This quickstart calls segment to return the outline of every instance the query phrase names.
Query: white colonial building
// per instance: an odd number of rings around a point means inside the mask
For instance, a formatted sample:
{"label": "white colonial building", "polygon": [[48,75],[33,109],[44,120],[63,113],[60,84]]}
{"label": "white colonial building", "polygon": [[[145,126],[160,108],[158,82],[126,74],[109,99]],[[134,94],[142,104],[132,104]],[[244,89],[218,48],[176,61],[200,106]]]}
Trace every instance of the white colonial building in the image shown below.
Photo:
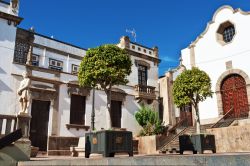
{"label": "white colonial building", "polygon": [[[250,51],[248,41],[250,37],[250,12],[246,12],[239,9],[234,9],[230,6],[223,6],[215,12],[211,21],[207,25],[206,29],[199,35],[195,41],[190,44],[187,48],[181,50],[181,66],[173,70],[166,73],[166,76],[160,79],[161,87],[165,92],[170,91],[174,80],[184,67],[189,70],[194,66],[206,72],[210,76],[212,83],[212,90],[214,93],[212,98],[209,98],[205,101],[199,104],[201,123],[206,124],[211,123],[209,124],[215,123],[226,114],[231,117],[243,119],[249,117],[250,89],[250,79],[249,81],[250,69],[249,65],[250,57]],[[174,107],[172,96],[170,93],[162,95],[164,92],[160,89],[162,97],[170,101],[165,101],[164,113],[166,119],[170,121],[169,124],[176,124],[171,122],[176,117],[180,118],[188,116],[193,122],[194,120],[195,114],[190,107],[183,113]]]}
{"label": "white colonial building", "polygon": [[[70,44],[36,33],[34,29],[26,30],[16,27],[23,20],[18,15],[18,2],[17,4],[0,1],[0,54],[1,58],[0,65],[0,97],[1,103],[0,112],[2,119],[0,120],[1,134],[6,134],[15,128],[14,120],[16,115],[20,110],[19,96],[17,91],[22,80],[22,73],[26,71],[31,81],[29,88],[30,99],[28,112],[31,117],[30,130],[30,139],[33,146],[39,147],[41,151],[47,151],[51,154],[69,154],[69,147],[78,142],[78,138],[84,136],[85,132],[89,130],[91,122],[92,102],[93,94],[91,89],[79,87],[77,75],[79,65],[83,57],[86,53],[86,49]],[[139,132],[140,128],[134,117],[134,113],[139,110],[141,102],[147,104],[158,110],[158,65],[160,61],[158,57],[158,47],[150,48],[131,42],[128,37],[121,37],[118,46],[127,50],[133,63],[132,72],[128,77],[129,83],[123,86],[117,86],[112,89],[111,100],[111,110],[112,126],[118,128],[125,128],[130,131],[135,135]],[[95,90],[95,130],[106,129],[108,113],[106,107],[106,96],[104,92],[100,90]]]}

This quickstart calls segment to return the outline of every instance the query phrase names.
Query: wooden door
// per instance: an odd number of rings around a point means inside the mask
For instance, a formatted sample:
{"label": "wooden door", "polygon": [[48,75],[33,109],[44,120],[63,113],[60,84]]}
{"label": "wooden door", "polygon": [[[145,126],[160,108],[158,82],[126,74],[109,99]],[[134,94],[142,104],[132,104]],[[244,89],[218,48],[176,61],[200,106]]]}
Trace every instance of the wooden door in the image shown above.
{"label": "wooden door", "polygon": [[122,128],[121,127],[121,114],[122,102],[120,101],[116,101],[112,100],[111,103],[111,115],[112,127]]}
{"label": "wooden door", "polygon": [[48,131],[49,112],[50,106],[50,101],[46,101],[34,100],[32,102],[31,112],[32,120],[31,118],[30,131],[30,135],[31,145],[37,147],[39,147],[39,151],[47,151],[47,147]]}
{"label": "wooden door", "polygon": [[184,106],[180,108],[180,121],[184,119],[186,119],[186,122],[182,125],[189,126],[193,126],[192,111],[192,105],[190,104],[185,106]]}
{"label": "wooden door", "polygon": [[221,87],[222,100],[223,106],[223,113],[226,114],[232,107],[233,109],[235,118],[248,117],[248,113],[249,111],[247,94],[246,85],[244,78],[239,75],[235,74],[231,74],[233,75],[230,75],[223,80]]}

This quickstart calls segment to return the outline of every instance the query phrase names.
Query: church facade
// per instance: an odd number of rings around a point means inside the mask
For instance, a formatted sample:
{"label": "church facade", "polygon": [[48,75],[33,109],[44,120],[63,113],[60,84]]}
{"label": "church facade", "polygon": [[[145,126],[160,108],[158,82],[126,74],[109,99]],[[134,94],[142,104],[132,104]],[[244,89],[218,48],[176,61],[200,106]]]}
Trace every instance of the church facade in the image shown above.
{"label": "church facade", "polygon": [[[0,98],[2,105],[0,108],[0,115],[16,115],[20,110],[20,98],[18,91],[20,83],[23,79],[22,76],[23,72],[27,72],[30,80],[29,91],[30,98],[28,104],[28,113],[31,117],[30,128],[29,134],[32,145],[39,147],[41,151],[46,151],[50,154],[64,154],[69,152],[69,147],[77,142],[79,137],[83,137],[86,132],[90,130],[92,107],[94,102],[95,120],[95,130],[107,129],[107,120],[108,114],[106,106],[106,96],[103,90],[95,90],[94,94],[92,89],[80,87],[78,85],[77,73],[81,59],[85,56],[87,49],[83,48],[49,37],[36,33],[32,28],[28,30],[18,28],[17,25],[21,23],[22,18],[18,16],[18,4],[13,5],[13,1],[9,3],[0,0],[0,53],[1,57],[0,66]],[[151,48],[132,42],[128,37],[122,36],[117,46],[123,49],[126,49],[133,63],[132,72],[128,77],[129,83],[126,85],[113,87],[111,95],[111,109],[112,127],[117,128],[124,128],[130,131],[135,135],[139,132],[140,128],[134,117],[134,113],[140,108],[140,104],[144,103],[149,105],[158,111],[158,65],[160,61],[158,57],[158,47]],[[9,126],[13,128],[14,124],[0,120],[1,126]],[[4,134],[4,128],[1,134]],[[95,100],[93,101],[93,94]]]}
{"label": "church facade", "polygon": [[[249,77],[250,73],[249,63],[250,57],[250,51],[248,43],[250,35],[249,29],[250,27],[250,12],[246,12],[239,9],[234,9],[230,6],[223,6],[215,12],[211,21],[207,25],[206,29],[186,48],[181,51],[181,57],[180,66],[166,73],[164,77],[160,79],[161,88],[163,87],[165,92],[170,91],[174,81],[177,75],[180,74],[183,69],[190,69],[193,67],[197,67],[205,72],[211,77],[213,96],[212,98],[208,98],[203,102],[199,104],[200,116],[202,124],[211,124],[216,122],[225,115],[233,117],[236,119],[246,119],[249,117],[250,87]],[[185,110],[183,111],[175,107],[173,103],[173,98],[171,94],[166,97],[166,93],[163,97],[168,100],[165,104],[166,107],[164,111],[165,117],[171,125],[177,123],[178,119],[181,119],[187,117],[191,122],[195,122],[195,114],[191,106],[186,108],[181,108]],[[165,93],[161,90],[161,94]]]}

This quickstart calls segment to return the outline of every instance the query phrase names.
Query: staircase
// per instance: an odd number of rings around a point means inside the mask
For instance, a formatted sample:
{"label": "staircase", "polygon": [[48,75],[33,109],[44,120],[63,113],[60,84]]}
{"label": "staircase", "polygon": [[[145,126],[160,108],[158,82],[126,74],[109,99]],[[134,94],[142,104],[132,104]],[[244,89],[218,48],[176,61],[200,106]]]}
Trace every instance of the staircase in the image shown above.
{"label": "staircase", "polygon": [[[179,136],[181,135],[188,134],[188,135],[196,133],[196,127],[194,126],[190,126],[192,127],[187,127],[180,129],[181,130],[170,139],[169,140],[169,141],[165,143],[165,145],[160,148],[160,151],[165,153],[165,152],[169,151],[167,152],[173,153],[175,151],[177,153],[179,153]],[[210,123],[209,125],[202,125],[201,128],[201,132],[203,133],[207,130],[205,129],[211,128],[211,127]]]}
{"label": "staircase", "polygon": [[226,114],[213,125],[212,124],[211,128],[216,128],[227,127],[231,125],[234,121],[235,120],[234,116],[233,112],[234,114],[233,108],[231,108]]}
{"label": "staircase", "polygon": [[[183,123],[185,120],[185,118],[183,122],[181,121],[167,131],[167,134],[162,135],[159,146],[156,148],[160,150],[159,151],[163,153],[168,151],[168,152],[172,153],[174,151],[178,153],[179,151],[179,136],[181,135],[188,134],[188,135],[196,133],[196,129],[194,126],[188,127],[183,127]],[[206,129],[212,128],[216,128],[227,127],[231,125],[234,121],[240,119],[244,119],[245,117],[245,115],[241,115],[241,118],[236,118],[234,117],[234,113],[233,106],[226,114],[215,123],[213,124],[202,125],[201,128],[201,133],[205,133]]]}
{"label": "staircase", "polygon": [[227,127],[231,125],[231,124],[236,120],[232,118],[230,119],[226,119],[220,122],[219,122],[212,126],[212,128],[216,128]]}

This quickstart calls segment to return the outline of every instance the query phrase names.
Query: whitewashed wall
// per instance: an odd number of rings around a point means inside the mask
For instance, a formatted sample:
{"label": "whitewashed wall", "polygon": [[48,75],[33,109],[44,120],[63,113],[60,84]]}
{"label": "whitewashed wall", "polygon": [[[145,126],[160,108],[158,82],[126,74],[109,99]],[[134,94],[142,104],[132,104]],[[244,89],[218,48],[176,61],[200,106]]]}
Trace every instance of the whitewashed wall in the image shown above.
{"label": "whitewashed wall", "polygon": [[0,60],[0,102],[1,100],[0,114],[11,114],[15,113],[16,109],[16,103],[12,101],[16,101],[16,97],[14,87],[16,86],[15,82],[15,78],[11,75],[13,58],[14,52],[16,33],[16,27],[14,27],[13,23],[12,25],[8,25],[6,20],[0,18]]}
{"label": "whitewashed wall", "polygon": [[[216,11],[213,20],[214,22],[210,24],[207,31],[202,38],[199,39],[194,48],[196,66],[208,73],[212,81],[212,91],[215,92],[215,88],[219,77],[226,71],[226,62],[231,60],[233,69],[239,69],[245,72],[249,77],[250,71],[249,63],[250,59],[250,50],[249,46],[250,30],[250,14],[244,13],[239,10],[235,11],[230,6],[226,6],[221,8]],[[221,23],[226,21],[231,21],[235,26],[236,33],[232,42],[227,44],[223,46],[217,41],[216,37],[216,33]],[[205,119],[214,118],[218,117],[217,100],[215,93],[213,97],[208,99],[200,104],[199,107],[200,107],[201,119]],[[183,63],[186,67],[190,68],[190,50],[191,49],[187,48],[182,50]]]}
{"label": "whitewashed wall", "polygon": [[135,64],[135,60],[141,60],[145,61],[150,64],[150,67],[147,72],[148,74],[148,76],[147,85],[150,86],[156,87],[156,91],[158,91],[158,68],[157,64],[154,64],[154,62],[140,58],[132,56],[131,55],[131,60],[133,64],[132,68],[130,69],[132,69],[132,73],[128,76],[128,80],[131,82],[127,83],[129,84],[127,85],[134,86],[138,84],[138,68]]}

